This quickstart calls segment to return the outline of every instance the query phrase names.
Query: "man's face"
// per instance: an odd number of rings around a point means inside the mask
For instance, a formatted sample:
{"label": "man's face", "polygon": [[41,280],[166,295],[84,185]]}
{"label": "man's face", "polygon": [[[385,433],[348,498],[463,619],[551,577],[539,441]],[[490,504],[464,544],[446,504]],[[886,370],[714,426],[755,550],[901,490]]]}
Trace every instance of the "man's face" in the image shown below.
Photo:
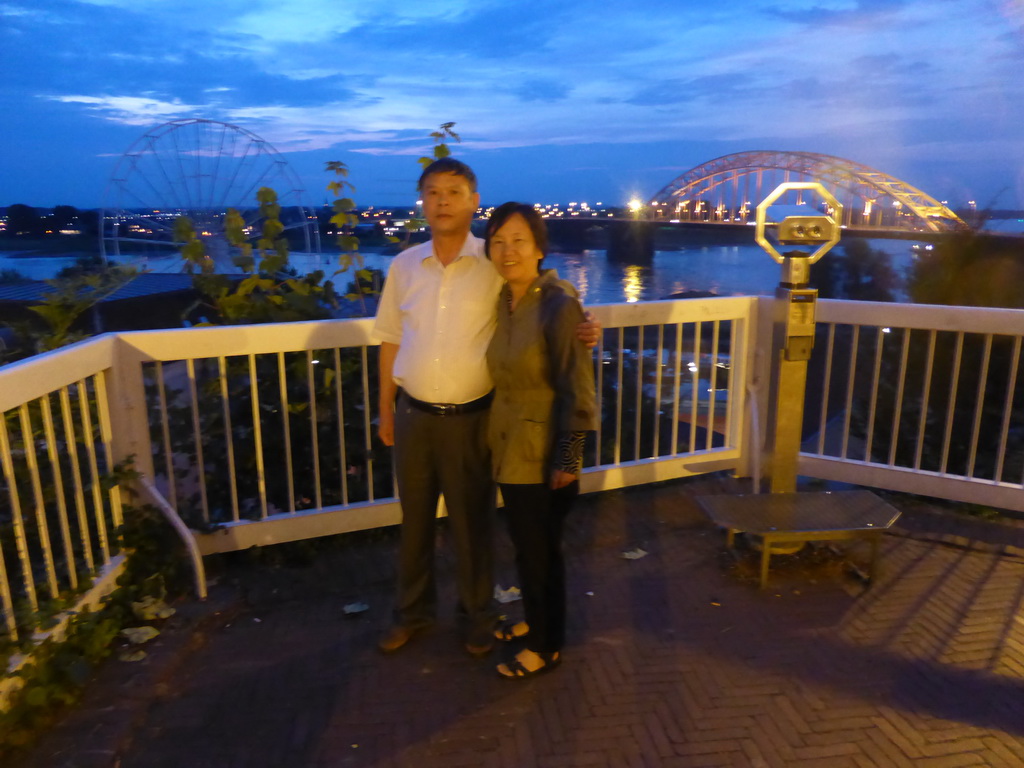
{"label": "man's face", "polygon": [[424,215],[434,235],[458,234],[459,232],[468,233],[474,214],[479,206],[479,194],[472,191],[468,179],[450,172],[432,174],[423,181],[422,194]]}

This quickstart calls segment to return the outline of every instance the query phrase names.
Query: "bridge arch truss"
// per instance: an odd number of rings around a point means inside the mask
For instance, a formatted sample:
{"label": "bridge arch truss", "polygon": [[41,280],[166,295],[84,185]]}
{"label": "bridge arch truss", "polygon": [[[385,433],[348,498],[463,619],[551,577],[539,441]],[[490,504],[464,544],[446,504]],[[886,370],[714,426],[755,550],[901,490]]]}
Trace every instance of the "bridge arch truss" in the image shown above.
{"label": "bridge arch truss", "polygon": [[[685,221],[742,224],[754,221],[756,205],[782,182],[815,181],[822,183],[843,205],[842,225],[851,229],[886,229],[939,232],[953,231],[966,227],[965,223],[947,206],[908,184],[867,166],[829,155],[808,152],[746,151],[717,158],[688,170],[663,188],[649,201],[655,218]],[[819,203],[811,192],[813,199],[798,199],[796,204]]]}

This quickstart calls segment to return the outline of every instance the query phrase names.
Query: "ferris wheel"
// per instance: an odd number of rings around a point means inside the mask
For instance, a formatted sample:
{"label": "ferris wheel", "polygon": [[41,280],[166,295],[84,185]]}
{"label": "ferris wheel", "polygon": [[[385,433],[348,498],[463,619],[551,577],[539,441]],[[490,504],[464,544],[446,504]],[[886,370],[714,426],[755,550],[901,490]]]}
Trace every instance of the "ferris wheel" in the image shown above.
{"label": "ferris wheel", "polygon": [[175,256],[184,244],[175,240],[175,221],[187,215],[219,272],[238,272],[231,258],[233,250],[225,237],[225,217],[229,208],[235,208],[245,221],[245,231],[254,240],[260,236],[261,225],[256,192],[262,187],[274,188],[281,210],[280,219],[291,248],[315,254],[320,252],[319,230],[315,213],[305,202],[305,192],[297,176],[273,146],[250,131],[231,124],[204,119],[184,119],[167,122],[148,131],[131,146],[118,161],[108,183],[101,214],[100,250],[104,258],[128,262]]}

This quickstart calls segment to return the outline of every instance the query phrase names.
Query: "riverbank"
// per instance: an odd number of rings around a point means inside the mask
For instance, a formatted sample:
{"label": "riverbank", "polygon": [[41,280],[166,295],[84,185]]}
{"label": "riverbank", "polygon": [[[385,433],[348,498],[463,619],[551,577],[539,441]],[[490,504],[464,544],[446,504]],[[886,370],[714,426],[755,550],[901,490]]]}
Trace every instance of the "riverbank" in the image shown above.
{"label": "riverbank", "polygon": [[100,251],[97,235],[79,234],[81,235],[58,235],[30,238],[0,235],[0,255],[11,258],[62,257],[84,255],[99,255]]}

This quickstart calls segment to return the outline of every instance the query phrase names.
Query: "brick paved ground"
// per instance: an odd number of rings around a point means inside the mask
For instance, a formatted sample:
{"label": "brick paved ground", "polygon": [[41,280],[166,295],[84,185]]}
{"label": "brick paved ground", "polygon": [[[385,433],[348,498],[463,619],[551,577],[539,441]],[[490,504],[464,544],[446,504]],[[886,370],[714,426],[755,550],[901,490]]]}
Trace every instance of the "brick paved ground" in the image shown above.
{"label": "brick paved ground", "polygon": [[[476,662],[463,653],[447,611],[437,629],[391,658],[377,654],[374,641],[388,622],[394,534],[361,535],[319,550],[307,565],[275,564],[273,550],[220,565],[219,599],[172,652],[141,673],[115,663],[100,676],[105,701],[93,697],[24,762],[24,766],[119,766],[123,768],[258,768],[274,766],[472,766],[561,768],[565,766],[1018,766],[1024,764],[1024,528],[966,521],[918,507],[906,510],[900,530],[885,538],[881,580],[868,590],[844,572],[843,560],[824,548],[774,560],[770,588],[758,591],[753,556],[735,561],[723,551],[724,536],[706,524],[692,496],[736,490],[729,480],[715,477],[600,495],[580,502],[569,535],[570,635],[561,669],[526,683],[500,680],[493,672],[495,658]],[[359,599],[371,608],[357,617],[345,617],[342,607]],[[451,557],[443,547],[441,582],[451,584]],[[639,560],[622,559],[621,552],[639,546],[650,553]],[[507,564],[511,554],[503,539],[501,557]]]}

